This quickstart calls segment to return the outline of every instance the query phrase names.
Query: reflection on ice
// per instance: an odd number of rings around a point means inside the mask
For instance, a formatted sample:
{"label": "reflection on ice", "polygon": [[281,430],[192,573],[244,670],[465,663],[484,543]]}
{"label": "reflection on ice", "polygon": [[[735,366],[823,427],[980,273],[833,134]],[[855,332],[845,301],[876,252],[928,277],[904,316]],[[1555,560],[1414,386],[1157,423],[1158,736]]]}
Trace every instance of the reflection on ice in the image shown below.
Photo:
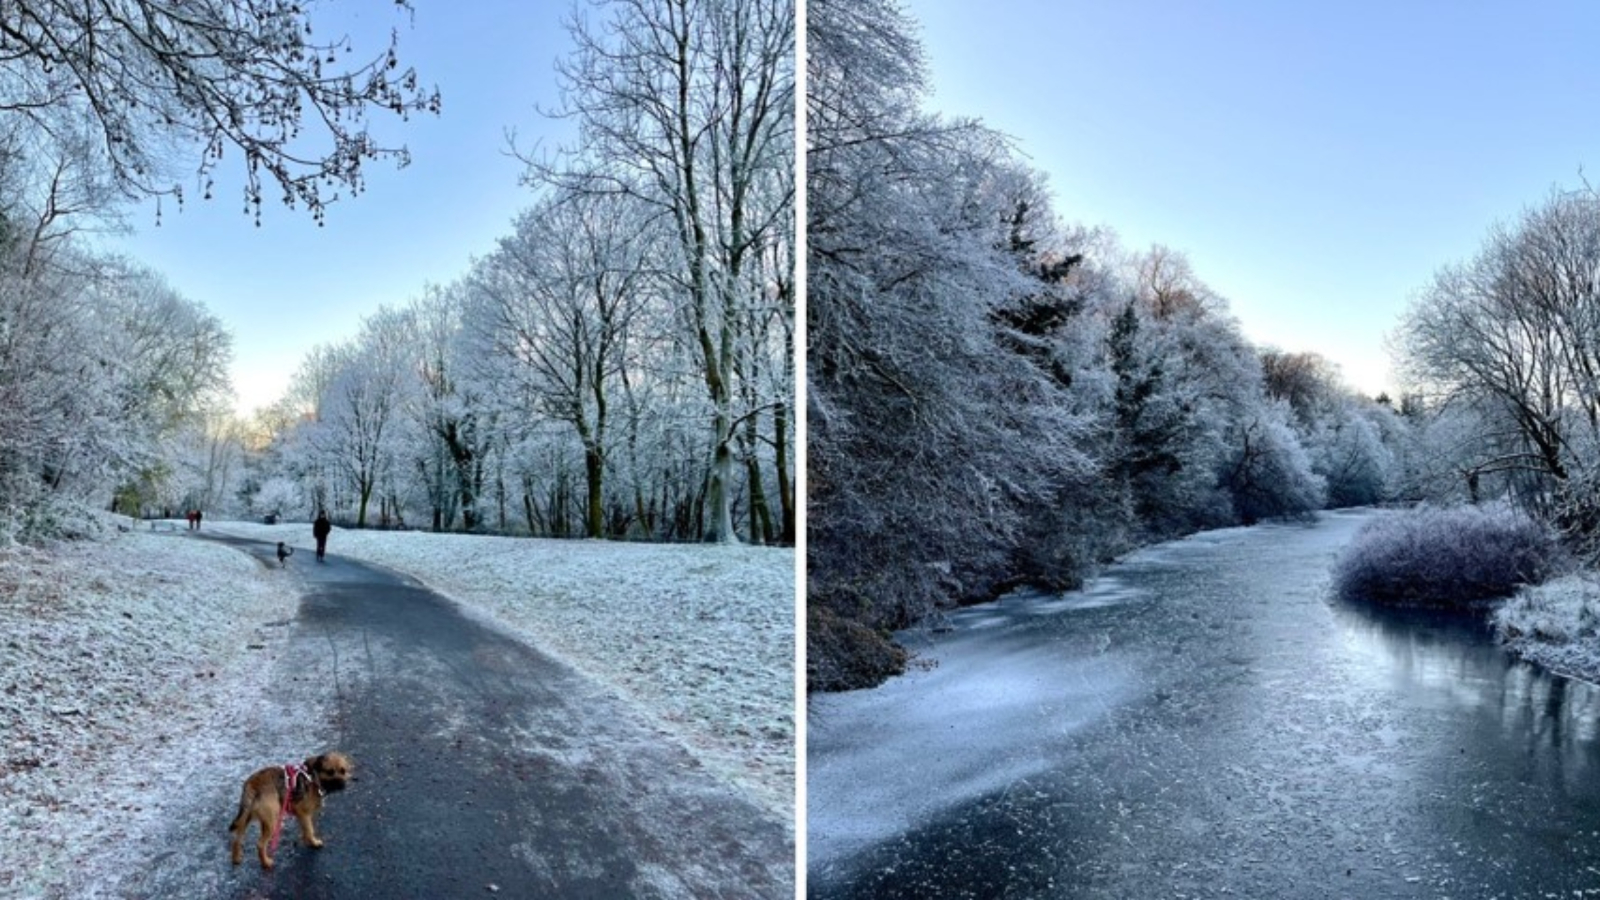
{"label": "reflection on ice", "polygon": [[1584,682],[1567,679],[1510,656],[1487,639],[1487,627],[1479,620],[1425,611],[1389,610],[1339,603],[1335,605],[1347,645],[1366,662],[1361,673],[1385,687],[1398,687],[1418,698],[1489,712],[1506,736],[1523,744],[1530,755],[1538,751],[1554,751],[1569,778],[1578,777],[1590,767],[1589,757],[1600,734],[1600,689]]}

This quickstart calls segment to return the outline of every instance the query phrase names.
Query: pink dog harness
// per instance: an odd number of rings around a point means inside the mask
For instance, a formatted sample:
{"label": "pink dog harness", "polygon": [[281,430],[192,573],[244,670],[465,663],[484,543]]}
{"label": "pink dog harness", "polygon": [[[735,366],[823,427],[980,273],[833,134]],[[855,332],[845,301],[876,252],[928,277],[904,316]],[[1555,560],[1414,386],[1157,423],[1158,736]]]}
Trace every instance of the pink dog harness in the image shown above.
{"label": "pink dog harness", "polygon": [[284,819],[289,815],[293,799],[295,785],[298,777],[306,773],[298,766],[291,763],[283,766],[286,783],[282,809],[271,839],[270,852],[276,855]]}

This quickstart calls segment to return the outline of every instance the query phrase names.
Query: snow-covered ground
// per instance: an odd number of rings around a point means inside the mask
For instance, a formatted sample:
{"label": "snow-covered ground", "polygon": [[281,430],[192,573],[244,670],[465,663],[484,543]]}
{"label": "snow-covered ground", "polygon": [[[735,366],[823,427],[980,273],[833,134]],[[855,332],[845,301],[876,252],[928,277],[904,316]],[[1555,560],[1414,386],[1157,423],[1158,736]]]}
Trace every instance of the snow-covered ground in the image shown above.
{"label": "snow-covered ground", "polygon": [[[290,758],[329,739],[301,724],[331,720],[326,710],[261,710],[270,666],[299,604],[301,583],[293,572],[269,568],[230,547],[191,539],[180,521],[168,532],[141,525],[103,540],[0,553],[0,897],[67,897],[91,868],[110,871],[152,851],[137,838],[158,832],[162,816],[183,810],[181,781],[232,782],[267,759]],[[710,768],[793,825],[795,761],[794,708],[794,555],[791,550],[528,540],[454,535],[335,531],[329,550],[404,571],[617,692],[648,718],[664,725]],[[205,529],[298,546],[295,564],[311,560],[309,526],[206,522]]]}
{"label": "snow-covered ground", "polygon": [[1600,685],[1600,573],[1586,572],[1564,576],[1541,585],[1521,589],[1495,611],[1493,619],[1497,635],[1512,652],[1557,672]]}
{"label": "snow-covered ground", "polygon": [[132,838],[156,832],[162,817],[183,807],[183,783],[193,779],[232,781],[261,762],[256,756],[241,756],[237,735],[247,730],[271,752],[290,753],[323,739],[323,735],[285,732],[295,723],[320,721],[320,714],[290,715],[265,723],[256,711],[278,638],[299,603],[296,584],[230,548],[139,528],[107,540],[78,542],[42,549],[0,549],[0,870],[0,897],[65,897],[92,866],[109,871],[151,851]]}
{"label": "snow-covered ground", "polygon": [[[408,532],[334,530],[328,553],[369,561],[409,574],[470,610],[480,613],[622,695],[648,716],[667,725],[706,766],[745,788],[755,799],[792,822],[795,802],[795,558],[792,549],[551,540]],[[297,546],[296,562],[313,558],[309,523],[267,525],[227,522],[205,527],[243,537]]]}

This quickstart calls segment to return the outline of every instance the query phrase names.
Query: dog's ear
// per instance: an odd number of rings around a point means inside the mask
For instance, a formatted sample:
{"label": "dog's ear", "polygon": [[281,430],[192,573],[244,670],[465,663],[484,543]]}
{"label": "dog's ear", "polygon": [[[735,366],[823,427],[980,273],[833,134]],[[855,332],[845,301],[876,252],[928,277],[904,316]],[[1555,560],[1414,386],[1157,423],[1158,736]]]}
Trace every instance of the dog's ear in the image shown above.
{"label": "dog's ear", "polygon": [[303,765],[305,770],[318,773],[323,772],[322,765],[325,755],[317,755],[317,756],[306,759]]}

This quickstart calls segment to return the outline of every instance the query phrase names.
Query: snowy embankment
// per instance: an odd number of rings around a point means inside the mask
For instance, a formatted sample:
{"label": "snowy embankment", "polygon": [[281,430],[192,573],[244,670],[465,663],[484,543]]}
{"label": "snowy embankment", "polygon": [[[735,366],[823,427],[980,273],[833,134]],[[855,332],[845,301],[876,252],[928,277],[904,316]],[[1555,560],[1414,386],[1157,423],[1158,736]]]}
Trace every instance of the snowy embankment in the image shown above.
{"label": "snowy embankment", "polygon": [[138,525],[135,531],[40,549],[0,548],[0,836],[0,896],[41,897],[70,896],[72,883],[93,867],[114,868],[130,854],[144,857],[152,851],[135,838],[158,832],[164,816],[186,814],[184,783],[194,779],[235,779],[260,763],[261,746],[240,746],[238,730],[293,746],[316,736],[258,727],[250,711],[266,692],[264,659],[275,649],[275,622],[292,618],[300,600],[297,586],[235,550]]}
{"label": "snowy embankment", "polygon": [[1494,612],[1493,619],[1496,633],[1507,648],[1516,654],[1564,675],[1600,685],[1600,574],[1589,572],[1568,575],[1537,586],[1522,588]]}
{"label": "snowy embankment", "polygon": [[[742,787],[755,799],[793,824],[796,750],[794,727],[795,595],[794,550],[736,546],[666,545],[425,533],[334,530],[327,552],[371,562],[408,574],[468,609],[478,612],[616,692],[676,735],[708,768]],[[298,549],[295,561],[310,560],[313,544],[308,523],[267,525],[227,522],[206,527],[250,539],[287,542]]]}

